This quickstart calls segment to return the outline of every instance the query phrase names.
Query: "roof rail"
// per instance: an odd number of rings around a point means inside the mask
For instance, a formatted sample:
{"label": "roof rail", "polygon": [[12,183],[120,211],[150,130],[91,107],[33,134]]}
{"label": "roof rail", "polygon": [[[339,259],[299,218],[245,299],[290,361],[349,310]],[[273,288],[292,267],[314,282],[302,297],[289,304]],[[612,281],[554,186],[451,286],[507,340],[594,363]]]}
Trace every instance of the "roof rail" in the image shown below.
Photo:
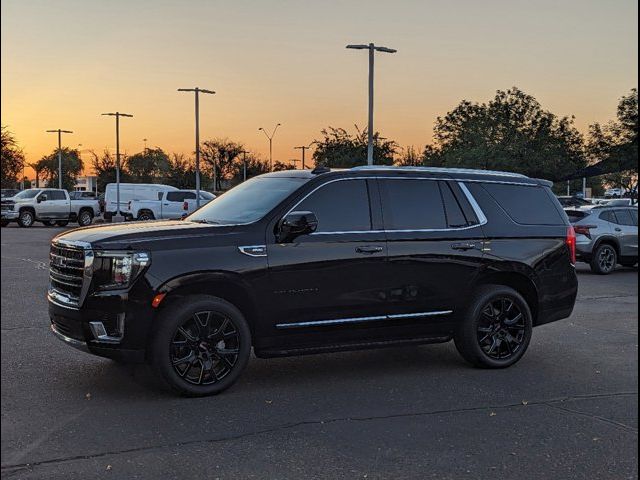
{"label": "roof rail", "polygon": [[476,169],[456,168],[428,167],[404,166],[371,166],[367,165],[354,167],[350,170],[375,170],[398,171],[414,171],[430,173],[453,173],[468,174],[489,175],[510,177],[527,178],[527,176],[522,174],[509,172]]}

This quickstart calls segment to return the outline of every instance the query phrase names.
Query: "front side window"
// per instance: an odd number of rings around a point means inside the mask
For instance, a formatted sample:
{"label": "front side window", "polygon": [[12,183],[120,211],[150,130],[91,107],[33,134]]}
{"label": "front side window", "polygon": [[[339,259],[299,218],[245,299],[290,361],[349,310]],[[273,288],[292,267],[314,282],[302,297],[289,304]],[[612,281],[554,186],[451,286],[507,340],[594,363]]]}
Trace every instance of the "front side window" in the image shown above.
{"label": "front side window", "polygon": [[295,207],[295,211],[310,211],[314,213],[318,220],[317,232],[332,232],[365,231],[371,230],[371,216],[367,184],[365,180],[343,180],[329,183],[322,186],[310,195]]}
{"label": "front side window", "polygon": [[407,179],[397,180],[380,180],[383,188],[383,214],[385,229],[390,230],[414,230],[447,229],[447,223],[441,194],[437,181],[414,179]]}

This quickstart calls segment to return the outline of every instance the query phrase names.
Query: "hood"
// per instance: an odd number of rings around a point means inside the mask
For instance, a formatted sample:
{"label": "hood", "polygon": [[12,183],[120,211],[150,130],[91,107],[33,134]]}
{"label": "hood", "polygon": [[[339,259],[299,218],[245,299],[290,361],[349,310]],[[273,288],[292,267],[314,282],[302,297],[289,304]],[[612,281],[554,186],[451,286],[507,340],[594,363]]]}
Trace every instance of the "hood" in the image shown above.
{"label": "hood", "polygon": [[210,236],[214,234],[227,235],[232,234],[237,226],[207,224],[175,220],[177,221],[168,221],[130,222],[80,228],[69,231],[57,236],[54,240],[61,240],[90,243],[93,248],[116,249],[133,249],[143,244],[150,246],[157,242],[168,240],[174,240]]}

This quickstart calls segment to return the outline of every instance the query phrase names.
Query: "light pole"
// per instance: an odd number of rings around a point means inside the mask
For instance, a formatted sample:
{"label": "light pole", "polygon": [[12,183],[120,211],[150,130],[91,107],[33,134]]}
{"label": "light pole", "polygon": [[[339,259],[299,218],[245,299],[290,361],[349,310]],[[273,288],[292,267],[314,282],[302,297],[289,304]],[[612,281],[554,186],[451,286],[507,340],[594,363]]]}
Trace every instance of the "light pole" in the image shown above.
{"label": "light pole", "polygon": [[[199,93],[211,94],[215,94],[215,92],[210,90],[202,89],[197,87],[193,88],[180,88],[176,91],[183,92],[195,92],[195,123],[196,163],[195,167],[196,173],[196,208],[200,208],[200,155],[199,132]],[[214,167],[214,175],[215,173],[215,165]],[[215,182],[214,184],[214,191],[215,189]]]}
{"label": "light pole", "polygon": [[388,53],[394,53],[398,50],[385,47],[375,46],[372,42],[367,45],[347,45],[346,49],[367,49],[369,52],[369,62],[368,107],[368,139],[367,162],[368,165],[373,165],[373,116],[374,94],[374,52],[376,51]]}
{"label": "light pole", "polygon": [[246,156],[249,152],[245,150],[243,150],[239,153],[242,153],[243,157],[243,181],[246,181],[247,177],[247,165]]}
{"label": "light pole", "polygon": [[302,152],[302,163],[301,163],[303,171],[306,167],[305,166],[305,150],[309,149],[311,147],[309,146],[296,146],[298,147],[294,147],[294,149],[300,149]]}
{"label": "light pole", "polygon": [[122,216],[120,210],[120,162],[119,139],[119,117],[133,117],[133,115],[119,112],[113,113],[103,113],[102,116],[115,116],[116,120],[116,200],[117,202],[116,221],[120,221]]}
{"label": "light pole", "polygon": [[268,134],[266,130],[262,127],[261,126],[258,130],[263,132],[268,139],[269,141],[269,170],[271,171],[273,170],[272,153],[272,141],[278,128],[282,124],[278,123],[277,123],[273,130],[271,134]]}
{"label": "light pole", "polygon": [[146,156],[147,148],[147,138],[145,138],[143,139],[144,145],[144,149],[143,151]]}
{"label": "light pole", "polygon": [[56,130],[47,130],[46,133],[57,133],[58,135],[58,188],[62,190],[62,161],[61,140],[61,133],[74,133],[70,131],[59,129]]}

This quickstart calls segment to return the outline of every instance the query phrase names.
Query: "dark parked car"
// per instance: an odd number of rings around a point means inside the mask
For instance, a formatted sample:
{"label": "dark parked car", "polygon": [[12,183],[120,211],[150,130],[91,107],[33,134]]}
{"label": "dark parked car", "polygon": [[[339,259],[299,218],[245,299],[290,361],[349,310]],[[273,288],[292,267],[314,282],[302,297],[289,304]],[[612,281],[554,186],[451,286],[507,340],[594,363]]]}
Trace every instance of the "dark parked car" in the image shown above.
{"label": "dark parked car", "polygon": [[247,363],[252,347],[259,358],[345,350],[454,341],[462,356],[473,365],[490,368],[505,368],[520,360],[529,345],[533,327],[570,316],[576,299],[575,236],[565,214],[546,182],[515,174],[466,170],[376,167],[334,171],[323,169],[271,173],[246,181],[182,220],[77,229],[54,238],[51,247],[49,310],[53,333],[65,342],[94,354],[125,361],[149,361],[169,385],[185,395],[206,395],[221,392],[236,380]]}
{"label": "dark parked car", "polygon": [[600,274],[608,274],[614,271],[618,263],[631,268],[638,263],[638,207],[610,207],[606,205],[588,210],[570,210],[566,212],[575,229],[576,235],[577,256],[579,260],[590,264],[592,272]]}

